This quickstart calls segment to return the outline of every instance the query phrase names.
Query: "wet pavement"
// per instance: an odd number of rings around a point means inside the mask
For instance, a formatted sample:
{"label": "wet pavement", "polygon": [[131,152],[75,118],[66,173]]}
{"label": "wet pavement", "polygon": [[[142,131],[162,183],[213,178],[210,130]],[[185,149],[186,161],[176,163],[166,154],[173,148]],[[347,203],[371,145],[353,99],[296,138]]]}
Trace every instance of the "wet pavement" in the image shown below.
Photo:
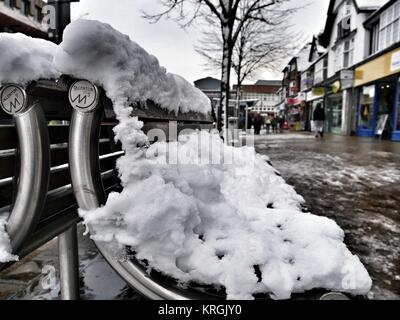
{"label": "wet pavement", "polygon": [[[327,136],[323,142],[308,134],[283,134],[256,136],[256,148],[258,152],[269,156],[272,162],[289,184],[293,185],[305,199],[307,209],[314,214],[331,217],[345,230],[347,244],[352,252],[358,255],[366,266],[374,281],[373,289],[369,297],[373,299],[400,299],[400,143],[362,139],[353,137]],[[60,295],[57,240],[55,240],[4,272],[0,273],[0,299],[59,299]],[[142,299],[127,286],[103,259],[90,239],[82,235],[84,229],[80,227],[79,238],[81,299],[132,300]]]}
{"label": "wet pavement", "polygon": [[304,197],[307,209],[314,214],[326,216],[335,220],[344,230],[346,234],[345,241],[351,251],[359,256],[370,273],[374,283],[373,289],[369,297],[373,299],[400,299],[400,143],[367,139],[329,135],[322,141],[309,134],[282,134],[256,137],[256,148],[258,152],[269,156],[275,168],[279,170],[285,180],[295,187],[296,191]]}

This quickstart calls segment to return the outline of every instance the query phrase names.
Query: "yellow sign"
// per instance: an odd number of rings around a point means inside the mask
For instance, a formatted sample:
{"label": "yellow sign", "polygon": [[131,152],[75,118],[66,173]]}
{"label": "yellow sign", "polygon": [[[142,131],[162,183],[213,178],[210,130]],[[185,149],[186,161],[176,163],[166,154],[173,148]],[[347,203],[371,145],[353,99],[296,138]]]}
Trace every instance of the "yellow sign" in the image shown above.
{"label": "yellow sign", "polygon": [[333,83],[332,88],[332,92],[335,94],[339,92],[341,88],[341,82],[339,81],[337,81]]}
{"label": "yellow sign", "polygon": [[325,92],[325,89],[322,87],[316,87],[312,89],[312,94],[315,96],[323,96]]}
{"label": "yellow sign", "polygon": [[369,83],[395,74],[400,73],[400,47],[375,59],[359,67],[355,71],[355,87],[361,86]]}

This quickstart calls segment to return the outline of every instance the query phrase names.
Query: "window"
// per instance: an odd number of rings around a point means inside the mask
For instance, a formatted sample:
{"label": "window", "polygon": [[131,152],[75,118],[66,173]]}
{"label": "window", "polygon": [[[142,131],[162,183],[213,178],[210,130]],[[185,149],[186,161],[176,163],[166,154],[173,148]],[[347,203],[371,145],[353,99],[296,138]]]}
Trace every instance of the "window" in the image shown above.
{"label": "window", "polygon": [[343,64],[343,68],[348,68],[352,66],[353,64],[354,46],[354,39],[349,39],[351,40],[346,40],[344,43],[344,47]]}
{"label": "window", "polygon": [[39,22],[42,22],[43,18],[42,8],[38,6],[35,6],[35,14],[34,19]]}
{"label": "window", "polygon": [[344,4],[344,7],[342,13],[342,17],[340,21],[337,26],[337,37],[339,40],[346,37],[350,34],[351,30],[351,0],[347,0]]}
{"label": "window", "polygon": [[[397,112],[397,121],[396,130],[399,131],[400,131],[400,94],[398,98],[399,99],[398,103]],[[399,81],[398,85],[400,85],[400,78]]]}
{"label": "window", "polygon": [[375,23],[372,28],[371,33],[371,39],[370,50],[370,54],[372,54],[376,53],[379,49],[379,23]]}
{"label": "window", "polygon": [[334,55],[334,63],[335,71],[338,71],[342,69],[343,61],[342,62],[343,52],[342,50],[343,48],[342,44],[341,44],[336,47]]}
{"label": "window", "polygon": [[21,3],[20,11],[22,15],[28,16],[30,11],[30,2],[26,0],[22,0]]}
{"label": "window", "polygon": [[6,6],[11,7],[15,7],[15,0],[6,0],[4,1]]}
{"label": "window", "polygon": [[390,7],[384,12],[382,14],[380,19],[379,34],[379,50],[383,50],[388,47],[395,43],[400,41],[400,1],[394,5]]}
{"label": "window", "polygon": [[326,79],[327,69],[327,59],[325,58],[323,58],[315,64],[314,81],[313,83],[316,84],[321,82],[325,80]]}

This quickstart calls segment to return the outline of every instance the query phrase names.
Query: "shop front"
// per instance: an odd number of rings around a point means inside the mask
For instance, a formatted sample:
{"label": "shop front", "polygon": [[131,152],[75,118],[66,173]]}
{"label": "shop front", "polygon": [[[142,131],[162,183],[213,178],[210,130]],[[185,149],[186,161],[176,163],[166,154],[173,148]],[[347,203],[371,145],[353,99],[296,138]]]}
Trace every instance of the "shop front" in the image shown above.
{"label": "shop front", "polygon": [[391,139],[395,141],[400,141],[400,109],[399,105],[400,97],[400,49],[396,49],[379,57],[372,60],[356,69],[356,74],[355,85],[358,96],[357,129],[356,132],[358,136],[365,137],[372,137],[379,135],[386,139]]}
{"label": "shop front", "polygon": [[320,104],[325,110],[325,105],[324,101],[325,99],[324,95],[325,93],[325,89],[323,88],[316,88],[311,91],[307,93],[306,100],[307,106],[309,110],[308,118],[307,120],[306,131],[315,131],[314,127],[313,116],[315,110],[318,104]]}
{"label": "shop front", "polygon": [[332,94],[327,96],[326,101],[326,112],[325,110],[326,117],[325,128],[326,132],[337,134],[340,134],[342,130],[342,125],[343,97],[341,92],[337,94]]}

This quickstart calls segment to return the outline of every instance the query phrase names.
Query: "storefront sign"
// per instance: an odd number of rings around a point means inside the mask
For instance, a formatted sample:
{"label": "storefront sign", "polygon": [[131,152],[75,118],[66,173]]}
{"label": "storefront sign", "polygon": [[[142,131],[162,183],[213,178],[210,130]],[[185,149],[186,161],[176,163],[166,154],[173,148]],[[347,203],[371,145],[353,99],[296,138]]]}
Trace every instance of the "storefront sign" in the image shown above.
{"label": "storefront sign", "polygon": [[339,81],[335,81],[332,85],[332,93],[336,94],[337,93],[341,90],[341,82]]}
{"label": "storefront sign", "polygon": [[297,99],[300,103],[301,102],[306,100],[306,94],[304,92],[300,92],[297,97]]}
{"label": "storefront sign", "polygon": [[355,70],[355,77],[354,86],[357,87],[382,79],[400,72],[400,48],[399,48],[388,53],[382,55],[373,60],[366,63],[362,65]]}
{"label": "storefront sign", "polygon": [[312,94],[315,96],[323,96],[325,93],[325,89],[322,87],[315,87],[314,89],[313,87]]}
{"label": "storefront sign", "polygon": [[351,70],[342,70],[340,76],[341,80],[341,84],[342,90],[344,90],[349,89],[353,87],[354,79],[354,72]]}
{"label": "storefront sign", "polygon": [[393,72],[399,70],[400,70],[400,51],[393,53],[391,59],[391,71]]}

